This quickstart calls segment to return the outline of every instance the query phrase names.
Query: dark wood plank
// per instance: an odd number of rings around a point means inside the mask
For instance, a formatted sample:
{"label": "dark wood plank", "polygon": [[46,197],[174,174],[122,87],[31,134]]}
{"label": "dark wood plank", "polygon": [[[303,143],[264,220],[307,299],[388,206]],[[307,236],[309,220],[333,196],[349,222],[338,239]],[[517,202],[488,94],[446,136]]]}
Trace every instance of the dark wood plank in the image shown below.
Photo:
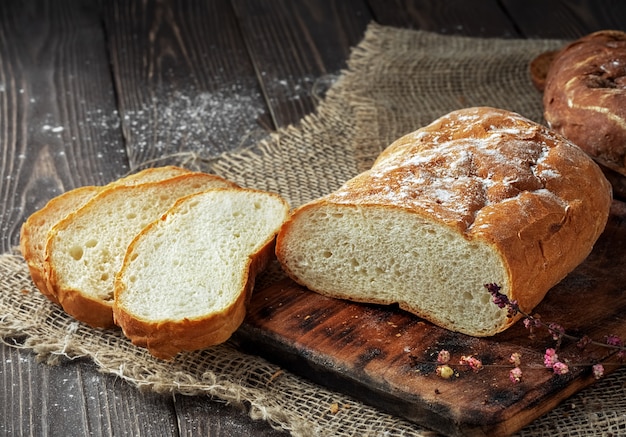
{"label": "dark wood plank", "polygon": [[611,29],[626,30],[626,3],[620,0],[553,0],[548,2],[541,0],[502,0],[501,2],[510,17],[514,19],[516,26],[524,37],[531,38],[557,38],[574,39],[589,33],[603,29]]}
{"label": "dark wood plank", "polygon": [[[79,430],[87,430],[82,396],[74,396],[74,389],[81,384],[75,369],[55,368],[37,364],[33,356],[12,348],[4,347],[0,349],[0,372],[3,384],[0,391],[1,424],[0,431],[3,435],[29,435],[64,434],[67,425]],[[73,414],[66,414],[69,410]]]}
{"label": "dark wood plank", "polygon": [[[83,385],[75,389],[75,396],[82,396],[82,409],[90,435],[101,436],[132,435],[146,435],[158,437],[168,437],[178,434],[178,421],[172,397],[165,394],[158,394],[153,392],[140,390],[128,382],[113,375],[103,375],[97,371],[95,364],[90,361],[64,364],[65,370],[59,369],[59,377],[65,375],[67,371],[76,367]],[[74,430],[66,424],[65,429]],[[59,433],[50,435],[63,435]]]}
{"label": "dark wood plank", "polygon": [[133,168],[148,161],[183,152],[191,152],[210,158],[222,152],[253,143],[262,130],[257,121],[267,110],[245,45],[239,33],[236,18],[228,0],[205,1],[195,0],[189,1],[153,0],[138,2],[119,1],[104,2],[106,30],[109,38],[111,60],[123,131]]}
{"label": "dark wood plank", "polygon": [[363,0],[331,0],[322,2],[314,0],[279,0],[264,2],[253,0],[232,0],[246,42],[271,112],[275,126],[284,126],[298,122],[305,115],[313,111],[320,97],[333,79],[327,75],[337,73],[344,67],[351,48],[360,41],[371,17]]}
{"label": "dark wood plank", "polygon": [[99,374],[92,363],[83,362],[49,365],[38,362],[33,355],[4,346],[0,351],[0,374],[2,378],[0,393],[0,435],[52,435],[92,435],[97,436],[120,435],[127,432],[137,435],[170,436],[177,434],[177,421],[172,409],[171,399],[152,393],[143,393],[122,380]]}
{"label": "dark wood plank", "polygon": [[79,0],[56,2],[42,1],[8,1],[0,3],[0,133],[3,153],[0,165],[0,228],[2,232],[0,247],[5,252],[18,243],[19,227],[26,216],[42,206],[52,197],[66,190],[80,185],[104,183],[125,172],[127,168],[125,151],[122,146],[103,33],[100,23],[99,12],[91,3]]}
{"label": "dark wood plank", "polygon": [[200,396],[168,396],[139,390],[129,383],[112,375],[101,375],[92,362],[63,362],[58,365],[48,365],[37,361],[33,354],[10,347],[2,346],[0,352],[0,435],[14,436],[71,435],[114,436],[118,435],[153,436],[190,436],[201,435],[209,437],[231,436],[284,436],[288,434],[272,429],[267,422],[251,420],[241,409]]}
{"label": "dark wood plank", "polygon": [[177,395],[174,400],[178,413],[179,435],[188,437],[199,436],[250,437],[254,436],[271,437],[286,437],[289,433],[273,429],[267,422],[260,420],[253,420],[241,409],[234,406],[225,404],[220,401],[214,401],[201,396],[187,396]]}
{"label": "dark wood plank", "polygon": [[422,0],[368,0],[376,21],[381,24],[418,29],[446,34],[465,35],[488,37],[519,37],[517,31],[508,17],[500,7],[498,0],[483,0],[479,1],[453,0],[440,1]]}

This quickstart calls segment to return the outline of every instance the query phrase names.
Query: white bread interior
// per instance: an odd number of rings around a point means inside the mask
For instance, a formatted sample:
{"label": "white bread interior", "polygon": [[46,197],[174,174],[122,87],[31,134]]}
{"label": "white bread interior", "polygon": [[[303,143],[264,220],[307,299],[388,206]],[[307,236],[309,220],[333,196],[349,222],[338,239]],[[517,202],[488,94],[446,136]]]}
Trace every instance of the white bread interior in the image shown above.
{"label": "white bread interior", "polygon": [[61,220],[50,230],[46,245],[44,266],[47,282],[65,311],[77,319],[95,327],[114,327],[112,311],[114,277],[121,266],[126,249],[132,240],[145,226],[165,213],[179,198],[192,193],[219,187],[232,187],[236,185],[219,177],[202,173],[185,173],[168,179],[136,184],[115,184],[101,191],[84,205]]}
{"label": "white bread interior", "polygon": [[160,219],[147,226],[133,241],[129,247],[115,284],[115,300],[113,309],[116,322],[135,344],[148,348],[153,355],[167,360],[182,350],[200,349],[226,341],[244,320],[246,306],[257,274],[273,258],[275,236],[289,213],[289,207],[283,199],[271,193],[245,189],[216,189],[182,198]]}
{"label": "white bread interior", "polygon": [[390,304],[397,303],[403,308],[447,329],[475,336],[490,336],[502,331],[516,321],[493,303],[484,284],[497,283],[510,300],[516,300],[524,311],[529,312],[541,301],[550,288],[560,281],[587,257],[606,224],[612,198],[610,185],[597,165],[579,148],[547,128],[508,111],[482,107],[455,111],[418,130],[399,139],[381,153],[371,169],[348,181],[337,191],[299,207],[285,224],[277,237],[276,253],[285,271],[297,282],[314,291],[333,297],[363,302]]}
{"label": "white bread interior", "polygon": [[[381,208],[327,204],[322,208],[308,208],[301,211],[289,228],[288,242],[281,240],[282,260],[297,281],[319,291],[350,300],[387,304],[399,302],[401,306],[456,331],[470,331],[475,335],[488,334],[506,322],[506,314],[490,303],[490,296],[483,287],[486,281],[495,282],[506,289],[510,289],[504,263],[494,247],[483,241],[469,241],[453,229],[401,208]],[[306,234],[306,239],[292,237]]]}
{"label": "white bread interior", "polygon": [[49,286],[46,282],[46,277],[44,268],[45,248],[49,232],[60,220],[81,207],[101,190],[114,185],[134,185],[147,182],[155,181],[177,176],[189,172],[188,170],[174,166],[165,166],[146,169],[117,180],[106,186],[83,186],[63,193],[50,200],[45,206],[31,214],[21,227],[20,238],[20,249],[23,256],[26,261],[34,283],[41,292],[53,302],[58,303],[58,299],[54,293],[54,287]]}

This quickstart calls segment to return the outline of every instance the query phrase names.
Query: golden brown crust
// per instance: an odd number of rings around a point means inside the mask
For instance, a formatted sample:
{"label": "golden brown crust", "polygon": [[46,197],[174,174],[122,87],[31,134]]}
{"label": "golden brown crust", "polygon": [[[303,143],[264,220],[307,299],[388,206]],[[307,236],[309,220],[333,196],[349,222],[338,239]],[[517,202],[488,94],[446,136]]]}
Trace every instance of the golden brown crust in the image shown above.
{"label": "golden brown crust", "polygon": [[193,171],[180,167],[171,165],[169,166],[153,167],[147,168],[135,173],[130,174],[108,184],[107,187],[118,185],[136,185],[141,183],[157,181],[190,173]]}
{"label": "golden brown crust", "polygon": [[112,314],[112,302],[92,298],[77,290],[62,288],[57,288],[57,295],[58,301],[65,312],[74,318],[95,328],[101,328],[105,329],[115,327]]}
{"label": "golden brown crust", "polygon": [[[277,251],[281,260],[282,239],[302,211],[330,204],[385,209],[399,208],[413,213],[427,220],[445,225],[461,234],[469,241],[482,241],[492,246],[500,255],[508,271],[510,289],[505,291],[510,299],[518,301],[522,309],[530,311],[540,302],[551,287],[560,281],[587,257],[606,224],[611,203],[611,187],[596,163],[578,147],[546,128],[511,112],[490,108],[470,108],[450,113],[430,125],[399,139],[381,153],[371,170],[362,173],[331,194],[300,207],[282,228],[277,241]],[[439,324],[431,315],[421,313],[419,308],[404,308]],[[334,297],[332,290],[314,290]],[[287,268],[287,272],[294,280],[299,281]],[[511,318],[501,330],[513,323]]]}
{"label": "golden brown crust", "polygon": [[561,50],[554,59],[547,75],[543,101],[545,110],[544,115],[546,120],[551,127],[582,148],[601,164],[626,176],[626,33],[612,30],[605,30],[590,34],[571,43]]}
{"label": "golden brown crust", "polygon": [[[202,349],[225,342],[236,330],[241,324],[245,318],[247,306],[253,290],[256,276],[267,267],[268,263],[274,258],[275,237],[273,237],[256,253],[251,256],[245,275],[246,280],[241,292],[235,301],[221,312],[209,314],[201,318],[170,321],[165,320],[158,323],[139,319],[134,315],[126,311],[117,298],[124,290],[123,282],[116,280],[115,297],[113,311],[115,323],[122,328],[124,335],[131,340],[134,345],[147,348],[152,355],[158,358],[168,360],[183,351],[190,351]],[[129,260],[124,260],[125,266]],[[147,227],[142,233],[147,232]]]}

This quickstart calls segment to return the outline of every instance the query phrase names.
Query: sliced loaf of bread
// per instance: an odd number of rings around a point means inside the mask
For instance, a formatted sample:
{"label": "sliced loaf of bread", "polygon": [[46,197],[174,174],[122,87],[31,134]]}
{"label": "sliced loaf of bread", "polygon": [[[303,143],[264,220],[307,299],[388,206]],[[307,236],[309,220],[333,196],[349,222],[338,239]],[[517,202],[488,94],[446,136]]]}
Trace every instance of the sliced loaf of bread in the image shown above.
{"label": "sliced loaf of bread", "polygon": [[236,187],[236,185],[217,176],[200,173],[187,173],[167,179],[130,185],[115,184],[101,191],[82,206],[65,217],[52,227],[48,234],[45,251],[44,267],[47,284],[65,311],[77,319],[95,327],[113,327],[112,307],[114,278],[121,265],[126,249],[134,237],[148,224],[161,216],[181,197],[197,192],[220,187]]}
{"label": "sliced loaf of bread", "polygon": [[189,172],[185,169],[173,166],[165,166],[163,167],[149,168],[117,180],[106,186],[84,186],[63,193],[50,200],[44,207],[31,214],[21,227],[20,240],[20,250],[27,263],[33,282],[40,291],[53,302],[59,303],[51,287],[46,283],[44,269],[44,260],[46,240],[49,232],[55,224],[72,212],[78,209],[94,196],[106,187],[114,185],[132,185],[174,177]]}
{"label": "sliced loaf of bread", "polygon": [[160,219],[147,226],[131,243],[115,282],[114,318],[126,336],[135,344],[147,348],[154,356],[164,359],[171,358],[181,351],[201,349],[227,340],[243,321],[247,304],[257,273],[265,267],[274,254],[275,235],[289,214],[289,206],[280,196],[271,193],[245,189],[216,189],[188,196],[180,200]]}
{"label": "sliced loaf of bread", "polygon": [[278,258],[285,270],[294,280],[310,289],[329,296],[363,302],[388,304],[397,303],[403,308],[447,329],[475,336],[491,336],[511,326],[516,319],[493,303],[485,284],[496,283],[511,301],[516,300],[523,311],[530,312],[544,297],[550,288],[560,281],[588,256],[606,224],[611,203],[611,187],[599,168],[581,149],[554,132],[517,114],[494,108],[467,108],[447,114],[429,125],[399,139],[381,153],[371,169],[353,178],[336,191],[298,208],[282,228],[277,238],[276,249]]}

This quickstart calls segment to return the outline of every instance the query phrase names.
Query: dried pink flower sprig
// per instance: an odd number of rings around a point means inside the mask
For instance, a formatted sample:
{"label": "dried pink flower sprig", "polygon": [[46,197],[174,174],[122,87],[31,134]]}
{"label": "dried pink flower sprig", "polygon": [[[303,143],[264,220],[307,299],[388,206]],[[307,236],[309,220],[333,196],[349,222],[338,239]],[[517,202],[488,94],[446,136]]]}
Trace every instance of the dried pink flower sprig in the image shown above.
{"label": "dried pink flower sprig", "polygon": [[[577,346],[582,349],[591,344],[619,350],[616,356],[619,363],[626,361],[626,348],[621,338],[615,335],[606,335],[604,343],[594,341],[587,336],[577,337],[568,334],[562,326],[556,323],[543,322],[539,317],[527,314],[520,309],[517,301],[511,300],[505,295],[500,292],[500,287],[496,284],[486,284],[485,286],[492,296],[495,304],[501,308],[506,308],[508,317],[513,317],[520,314],[524,317],[523,323],[526,328],[532,332],[538,328],[546,328],[556,342],[556,346],[552,348],[547,348],[544,355],[544,366],[558,375],[568,374],[570,366],[559,359],[557,352],[564,338],[576,341]],[[446,379],[460,375],[452,367],[450,352],[444,349],[438,352],[436,374],[442,378]],[[513,367],[509,372],[509,378],[512,383],[520,383],[523,376],[521,354],[516,352],[510,356],[509,362]],[[483,367],[483,362],[478,358],[469,354],[469,356],[461,356],[458,365],[478,373]],[[591,366],[593,375],[597,380],[604,375],[604,365],[597,363]]]}
{"label": "dried pink flower sprig", "polygon": [[[591,344],[617,349],[617,361],[624,362],[626,355],[626,348],[621,338],[615,335],[609,335],[605,337],[605,343],[601,343],[593,340],[587,336],[577,337],[567,334],[564,328],[560,325],[556,323],[549,323],[543,322],[540,318],[527,314],[521,310],[516,300],[511,300],[505,295],[500,292],[501,288],[496,284],[490,284],[485,284],[486,288],[492,296],[494,303],[500,308],[507,308],[507,317],[513,317],[520,314],[524,317],[524,326],[532,332],[534,329],[542,327],[547,329],[557,343],[555,348],[547,348],[544,357],[544,365],[548,368],[552,369],[555,374],[563,375],[569,372],[569,366],[559,360],[556,351],[560,345],[563,338],[575,340],[578,347],[582,349]],[[522,372],[520,366],[520,358],[519,354],[512,354],[510,361],[515,367],[510,372],[509,376],[511,381],[515,383],[520,382],[522,378]],[[592,371],[595,378],[598,379],[604,375],[604,369],[603,365],[598,363],[592,366]]]}

